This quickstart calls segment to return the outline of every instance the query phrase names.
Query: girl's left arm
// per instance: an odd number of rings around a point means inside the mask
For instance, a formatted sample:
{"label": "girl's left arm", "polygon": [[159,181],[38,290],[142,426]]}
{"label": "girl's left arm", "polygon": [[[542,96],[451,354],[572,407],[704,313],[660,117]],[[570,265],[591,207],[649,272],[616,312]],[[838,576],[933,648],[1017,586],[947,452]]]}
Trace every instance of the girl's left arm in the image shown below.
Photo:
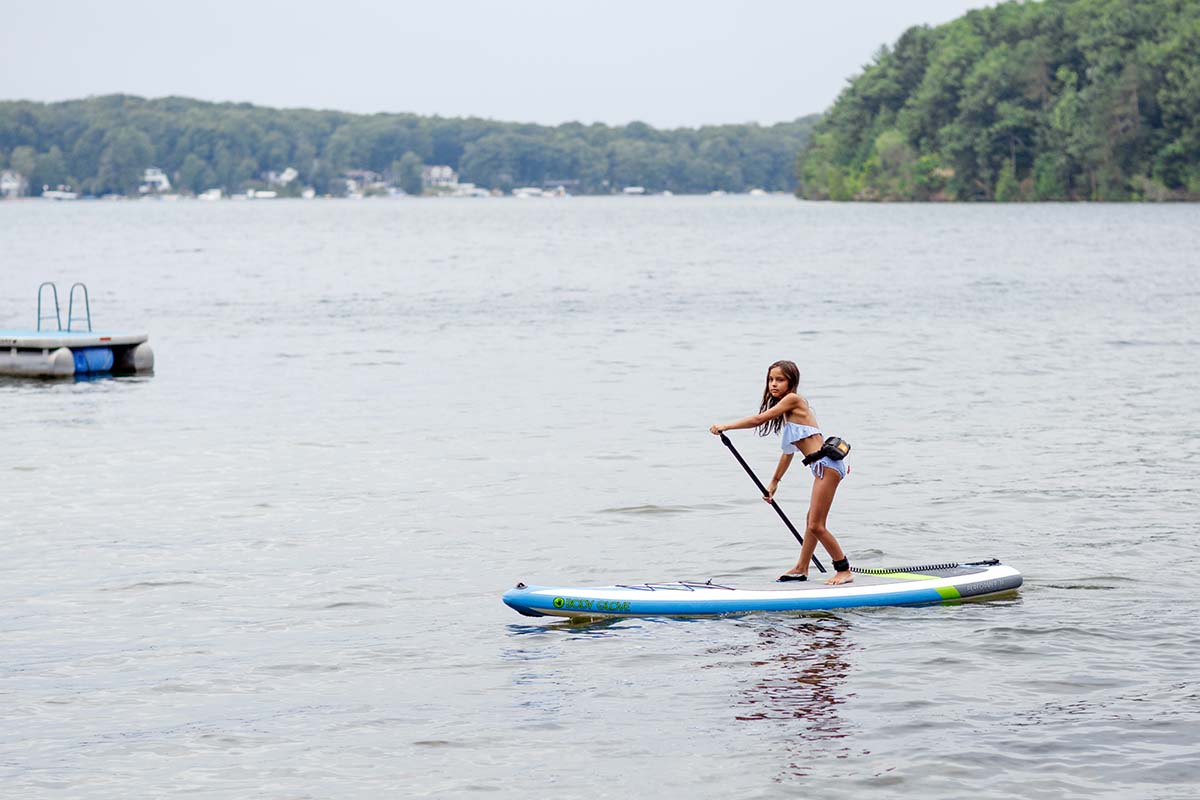
{"label": "girl's left arm", "polygon": [[781,480],[791,464],[794,454],[789,453],[782,455],[772,478],[767,487],[767,493],[763,499],[768,502],[771,502]]}

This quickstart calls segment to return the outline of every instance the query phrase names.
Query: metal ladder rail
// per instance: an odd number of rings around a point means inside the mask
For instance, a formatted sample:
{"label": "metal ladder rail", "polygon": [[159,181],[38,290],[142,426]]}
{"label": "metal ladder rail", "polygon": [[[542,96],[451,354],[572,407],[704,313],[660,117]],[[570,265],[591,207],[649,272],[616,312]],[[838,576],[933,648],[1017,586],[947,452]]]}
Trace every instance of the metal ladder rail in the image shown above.
{"label": "metal ladder rail", "polygon": [[[60,308],[57,292],[56,283],[48,281],[40,284],[38,288],[37,303],[37,307],[38,317],[36,331],[42,331],[42,321],[47,320],[52,318],[56,320],[56,330],[62,331]],[[43,315],[42,311],[43,289],[48,286],[51,287],[54,304],[55,316],[51,317],[47,314]]]}
{"label": "metal ladder rail", "polygon": [[83,301],[86,317],[78,318],[81,320],[86,319],[88,332],[92,332],[92,325],[90,315],[90,305],[87,287],[83,282],[77,282],[71,286],[69,296],[68,319],[67,331],[71,332],[74,319],[73,314],[73,304],[76,287],[81,288],[83,293]]}

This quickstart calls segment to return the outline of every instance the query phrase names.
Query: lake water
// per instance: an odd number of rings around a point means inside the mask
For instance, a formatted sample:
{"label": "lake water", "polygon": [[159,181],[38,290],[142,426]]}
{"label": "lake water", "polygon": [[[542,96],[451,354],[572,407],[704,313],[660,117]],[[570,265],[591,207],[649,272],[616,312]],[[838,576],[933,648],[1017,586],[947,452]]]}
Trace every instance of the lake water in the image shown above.
{"label": "lake water", "polygon": [[[9,797],[633,797],[1194,798],[1200,775],[1200,549],[1200,205],[864,205],[803,203],[784,197],[548,199],[544,200],[1,204],[0,328],[32,326],[39,281],[88,282],[96,327],[148,330],[158,361],[153,377],[70,383],[1,379],[0,504],[0,794]],[[586,626],[521,618],[499,601],[514,583],[590,583],[693,579],[763,585],[795,562],[795,542],[707,426],[756,412],[768,363],[790,357],[824,428],[853,442],[852,476],[840,487],[829,524],[860,567],[999,557],[1027,576],[1018,597],[985,603],[705,620],[629,620]],[[733,441],[762,476],[774,468],[779,442],[737,431]],[[793,520],[802,520],[811,481],[796,465],[777,496]]]}

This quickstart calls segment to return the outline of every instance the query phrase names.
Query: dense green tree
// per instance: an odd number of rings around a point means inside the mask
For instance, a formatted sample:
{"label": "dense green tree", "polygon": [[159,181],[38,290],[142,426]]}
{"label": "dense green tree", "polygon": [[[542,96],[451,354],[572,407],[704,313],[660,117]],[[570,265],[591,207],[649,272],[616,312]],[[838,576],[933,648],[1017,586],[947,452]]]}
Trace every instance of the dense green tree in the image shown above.
{"label": "dense green tree", "polygon": [[326,161],[317,160],[310,171],[308,180],[315,191],[318,195],[340,197],[346,193],[346,185],[343,180],[339,180],[337,172]]}
{"label": "dense green tree", "polygon": [[11,153],[9,160],[12,169],[26,176],[30,175],[35,168],[37,160],[37,154],[33,147],[26,145],[21,145],[14,148]]}
{"label": "dense green tree", "polygon": [[423,191],[423,183],[422,172],[423,164],[420,156],[409,150],[393,166],[392,171],[395,177],[396,184],[407,194],[417,196],[421,195]]}
{"label": "dense green tree", "polygon": [[491,134],[471,143],[464,150],[460,165],[461,177],[477,184],[491,188],[497,188],[507,191],[514,187],[515,169],[506,134]]}
{"label": "dense green tree", "polygon": [[994,200],[1001,202],[1011,202],[1021,200],[1021,190],[1016,178],[1014,166],[1012,161],[1004,161],[995,185]]}
{"label": "dense green tree", "polygon": [[257,149],[257,162],[264,170],[279,172],[289,166],[291,161],[292,149],[288,140],[282,132],[274,130],[264,136]]}
{"label": "dense green tree", "polygon": [[943,26],[911,28],[849,84],[817,127],[797,162],[798,195],[816,199],[1163,199],[1200,198],[1200,3],[1169,0],[1047,0],[1040,2],[1005,2],[993,8],[975,10]]}
{"label": "dense green tree", "polygon": [[38,155],[31,172],[28,176],[30,191],[31,195],[40,195],[44,188],[52,190],[69,183],[66,161],[58,146],[52,146],[48,152]]}
{"label": "dense green tree", "polygon": [[106,146],[101,155],[96,178],[96,190],[101,193],[136,194],[143,177],[145,168],[153,163],[153,145],[149,137],[143,131],[129,127],[123,127],[114,130],[106,138]]}
{"label": "dense green tree", "polygon": [[179,189],[190,192],[197,195],[211,188],[215,188],[216,182],[216,176],[205,160],[194,154],[188,154],[177,175],[177,185]]}

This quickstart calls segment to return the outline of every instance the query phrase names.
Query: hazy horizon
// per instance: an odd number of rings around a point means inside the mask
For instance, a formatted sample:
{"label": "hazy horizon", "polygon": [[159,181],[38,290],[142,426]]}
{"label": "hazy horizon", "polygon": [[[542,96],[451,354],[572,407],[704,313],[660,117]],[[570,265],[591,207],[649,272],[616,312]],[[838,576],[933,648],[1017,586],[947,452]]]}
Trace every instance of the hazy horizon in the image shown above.
{"label": "hazy horizon", "polygon": [[862,70],[882,44],[890,44],[912,25],[941,23],[993,3],[970,0],[925,0],[905,5],[866,0],[829,7],[758,1],[734,9],[712,2],[637,4],[623,0],[603,4],[587,0],[566,6],[541,0],[523,3],[516,9],[469,0],[451,0],[434,8],[410,8],[369,0],[344,0],[333,19],[314,4],[211,2],[201,11],[138,0],[115,0],[103,6],[81,5],[64,14],[61,6],[29,5],[11,9],[0,37],[0,98],[52,102],[118,93],[153,98],[172,96],[282,108],[306,108],[363,114],[408,113],[554,125],[570,122],[616,126],[639,120],[658,128],[751,123],[771,125],[827,110],[847,80]]}

